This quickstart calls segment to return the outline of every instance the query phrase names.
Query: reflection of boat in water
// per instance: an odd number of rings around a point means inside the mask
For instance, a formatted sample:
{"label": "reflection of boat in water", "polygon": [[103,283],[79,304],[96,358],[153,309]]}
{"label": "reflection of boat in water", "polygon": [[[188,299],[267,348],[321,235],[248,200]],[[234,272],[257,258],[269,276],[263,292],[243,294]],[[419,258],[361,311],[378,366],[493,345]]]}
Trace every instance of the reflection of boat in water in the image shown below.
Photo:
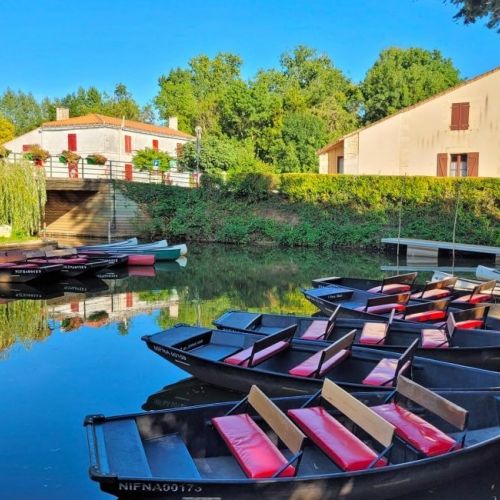
{"label": "reflection of boat in water", "polygon": [[155,267],[151,266],[128,266],[121,268],[107,268],[96,274],[98,278],[108,280],[117,280],[126,279],[130,277],[156,277]]}
{"label": "reflection of boat in water", "polygon": [[82,278],[69,278],[65,279],[56,285],[59,287],[66,293],[95,293],[105,291],[109,289],[108,285],[101,279],[94,277],[90,277]]}
{"label": "reflection of boat in water", "polygon": [[173,384],[166,386],[161,390],[149,396],[146,402],[142,405],[142,409],[147,411],[198,405],[202,404],[231,401],[238,401],[243,397],[241,393],[234,391],[222,389],[202,382],[192,377],[190,377]]}
{"label": "reflection of boat in water", "polygon": [[47,300],[62,296],[64,293],[59,286],[54,286],[50,287],[41,285],[37,286],[33,284],[19,283],[10,283],[0,282],[0,297],[4,299],[18,299],[41,300]]}

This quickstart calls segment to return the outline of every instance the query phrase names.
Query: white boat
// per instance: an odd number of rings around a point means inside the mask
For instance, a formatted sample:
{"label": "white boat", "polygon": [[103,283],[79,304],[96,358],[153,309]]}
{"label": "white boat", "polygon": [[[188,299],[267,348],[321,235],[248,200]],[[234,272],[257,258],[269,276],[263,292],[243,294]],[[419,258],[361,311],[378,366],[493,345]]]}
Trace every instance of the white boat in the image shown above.
{"label": "white boat", "polygon": [[480,265],[478,265],[476,269],[476,277],[481,280],[496,280],[500,283],[500,269],[493,268]]}
{"label": "white boat", "polygon": [[[476,286],[484,282],[484,279],[480,280],[465,278],[457,278],[457,281],[455,285],[455,289],[460,290],[472,290]],[[445,272],[436,270],[433,274],[432,281],[439,281],[453,276],[454,275]],[[496,297],[500,297],[500,285],[497,285],[493,292]],[[477,267],[483,267],[482,265]],[[487,279],[492,279],[491,277]]]}

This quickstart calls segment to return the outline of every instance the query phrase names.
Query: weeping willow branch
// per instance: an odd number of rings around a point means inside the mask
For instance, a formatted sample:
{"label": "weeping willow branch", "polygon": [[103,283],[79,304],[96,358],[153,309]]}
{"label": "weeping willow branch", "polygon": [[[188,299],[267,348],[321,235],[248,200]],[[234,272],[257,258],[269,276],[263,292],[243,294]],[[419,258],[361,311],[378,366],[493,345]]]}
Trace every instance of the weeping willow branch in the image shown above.
{"label": "weeping willow branch", "polygon": [[36,167],[26,162],[10,163],[0,160],[0,224],[7,224],[12,226],[14,234],[21,234],[30,235],[36,233],[39,229],[43,219],[46,200],[45,177],[43,168]]}

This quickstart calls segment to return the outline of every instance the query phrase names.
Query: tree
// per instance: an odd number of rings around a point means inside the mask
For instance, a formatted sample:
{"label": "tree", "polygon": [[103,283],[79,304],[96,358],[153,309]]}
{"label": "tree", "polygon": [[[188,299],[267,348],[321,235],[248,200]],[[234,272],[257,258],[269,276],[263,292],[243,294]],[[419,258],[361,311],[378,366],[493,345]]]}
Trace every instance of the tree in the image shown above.
{"label": "tree", "polygon": [[170,163],[172,159],[167,153],[150,148],[146,148],[136,152],[132,159],[132,162],[136,168],[142,171],[150,171],[154,170],[154,166],[158,167],[158,171],[164,172],[170,170]]}
{"label": "tree", "polygon": [[15,134],[20,135],[36,128],[49,117],[44,116],[44,115],[41,107],[31,93],[26,94],[21,91],[15,92],[8,88],[0,97],[0,115],[9,120],[15,127]]}
{"label": "tree", "polygon": [[418,48],[401,49],[396,47],[383,50],[374,65],[369,69],[361,86],[364,102],[364,111],[363,122],[369,123],[382,118],[455,85],[460,82],[459,72],[453,65],[450,59],[444,58],[438,50],[430,51]]}
{"label": "tree", "polygon": [[466,24],[475,23],[478,18],[489,17],[486,26],[491,29],[497,29],[497,32],[500,33],[500,0],[448,0],[453,4],[461,7],[457,14],[454,17],[454,19],[462,20]]}
{"label": "tree", "polygon": [[15,127],[13,123],[4,117],[0,116],[0,145],[4,144],[4,143],[9,141],[15,137]]}

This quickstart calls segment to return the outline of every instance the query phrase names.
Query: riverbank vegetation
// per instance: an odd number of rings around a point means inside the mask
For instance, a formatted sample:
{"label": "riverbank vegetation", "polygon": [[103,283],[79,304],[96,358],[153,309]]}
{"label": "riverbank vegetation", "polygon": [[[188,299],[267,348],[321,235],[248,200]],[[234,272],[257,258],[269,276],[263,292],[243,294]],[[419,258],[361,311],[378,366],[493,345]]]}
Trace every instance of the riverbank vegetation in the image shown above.
{"label": "riverbank vegetation", "polygon": [[39,230],[43,217],[43,213],[46,200],[45,177],[43,169],[32,165],[26,161],[15,163],[0,161],[0,225],[8,225],[12,227],[12,236],[8,241],[19,240],[25,240]]}
{"label": "riverbank vegetation", "polygon": [[141,228],[145,236],[165,237],[172,240],[202,241],[241,244],[271,244],[285,246],[324,247],[351,247],[380,248],[380,238],[397,236],[401,218],[401,236],[452,241],[454,221],[457,215],[456,241],[500,246],[500,181],[496,179],[371,176],[330,176],[314,174],[287,174],[279,175],[238,173],[224,182],[220,177],[206,175],[199,190],[171,186],[134,184],[121,182],[117,185],[147,212],[151,221]]}

